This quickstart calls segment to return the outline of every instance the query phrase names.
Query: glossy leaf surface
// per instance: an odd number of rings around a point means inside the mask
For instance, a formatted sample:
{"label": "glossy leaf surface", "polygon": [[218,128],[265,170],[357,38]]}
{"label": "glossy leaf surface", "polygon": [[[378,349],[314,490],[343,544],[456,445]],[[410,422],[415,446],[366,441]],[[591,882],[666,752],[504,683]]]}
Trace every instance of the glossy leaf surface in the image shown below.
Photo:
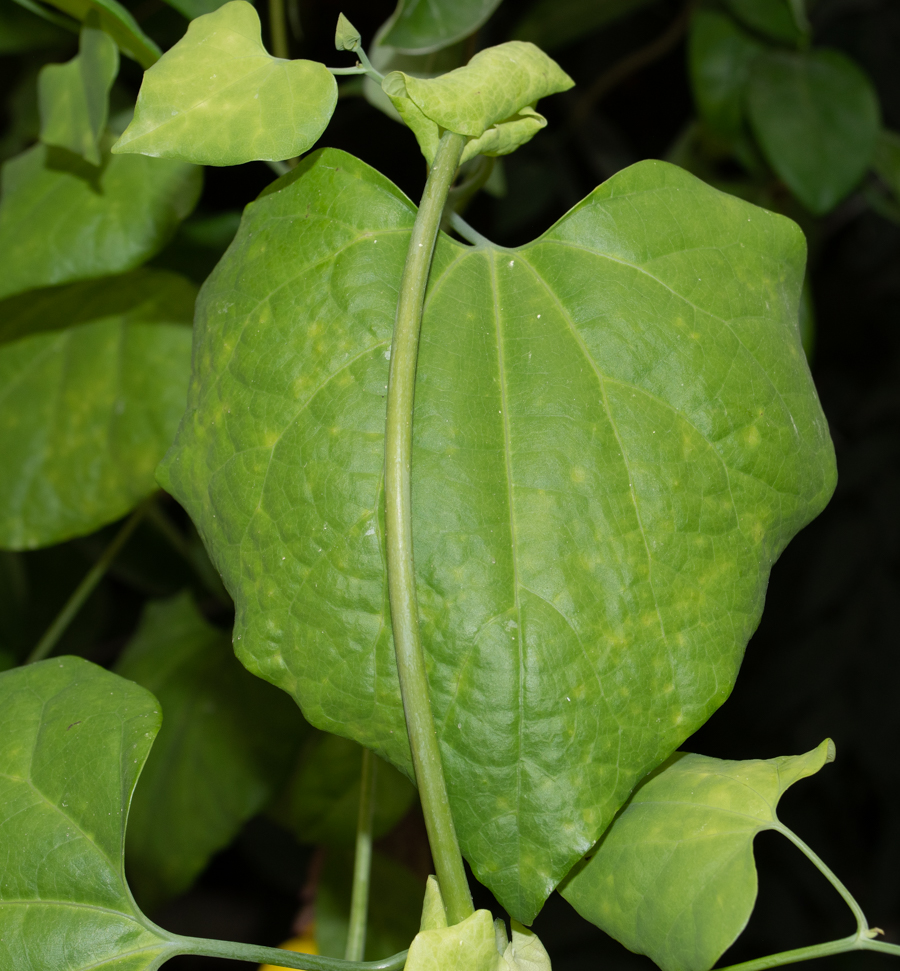
{"label": "glossy leaf surface", "polygon": [[780,798],[793,783],[817,772],[834,757],[834,745],[829,740],[802,756],[750,761],[726,761],[680,752],[641,785],[605,835],[594,855],[566,881],[560,892],[582,915],[635,952],[648,955],[664,971],[708,971],[745,928],[757,896],[757,879],[752,844],[757,832],[781,827],[775,811]]}
{"label": "glossy leaf surface", "polygon": [[94,167],[68,152],[39,144],[4,164],[2,172],[2,200],[0,204],[0,250],[4,255],[4,271],[0,279],[0,299],[26,290],[132,270],[157,253],[196,204],[202,185],[202,169],[179,162],[138,157],[113,157],[108,154],[108,135],[101,166]]}
{"label": "glossy leaf surface", "polygon": [[[748,638],[758,622],[770,566],[790,537],[823,507],[834,486],[833,452],[796,330],[805,243],[794,223],[714,190],[672,165],[647,161],[615,175],[535,242],[516,250],[465,247],[442,236],[436,249],[419,353],[412,475],[419,607],[435,713],[457,831],[474,871],[518,921],[530,921],[552,888],[599,837],[635,784],[710,716],[730,692]],[[373,748],[408,773],[410,766],[389,627],[383,553],[382,494],[384,403],[395,299],[415,209],[391,183],[348,154],[325,150],[312,156],[248,207],[238,236],[201,293],[190,404],[160,480],[187,507],[237,604],[235,646],[245,665],[297,696],[310,722]]]}
{"label": "glossy leaf surface", "polygon": [[756,136],[769,163],[804,205],[817,215],[829,211],[856,186],[870,166],[879,130],[879,109],[877,97],[868,78],[852,61],[836,51],[822,49],[805,54],[770,52],[757,58],[753,64],[748,95],[749,116]]}
{"label": "glossy leaf surface", "polygon": [[101,966],[115,971],[153,971],[167,958],[167,943],[136,909],[125,881],[122,857],[125,822],[132,792],[161,720],[156,700],[143,689],[76,657],[63,657],[6,672],[0,676],[0,839],[5,854],[0,889],[0,967],[22,971],[87,971]]}
{"label": "glossy leaf surface", "polygon": [[97,167],[101,164],[100,139],[105,130],[108,114],[109,92],[118,71],[119,55],[115,42],[97,26],[84,25],[81,32],[79,54],[65,64],[50,64],[41,69],[38,80],[41,127],[40,137],[45,144],[58,146],[79,155]]}
{"label": "glossy leaf surface", "polygon": [[269,55],[262,43],[259,18],[253,6],[244,0],[231,0],[216,11],[191,21],[186,35],[145,74],[136,105],[134,118],[113,149],[114,153],[136,153],[213,165],[234,165],[253,160],[284,160],[308,151],[326,128],[336,104],[337,86],[333,75],[320,63],[306,60],[286,61]]}
{"label": "glossy leaf surface", "polygon": [[163,271],[141,271],[119,277],[26,294],[0,303],[0,453],[0,546],[20,549],[47,545],[92,532],[124,515],[155,489],[154,470],[171,440],[184,409],[190,366],[192,316],[195,288],[183,278]]}
{"label": "glossy leaf surface", "polygon": [[692,19],[689,41],[689,63],[692,86],[699,113],[712,130],[726,138],[737,138],[742,132],[744,117],[744,99],[753,60],[765,48],[744,31],[739,28],[731,18],[715,11],[701,10]]}
{"label": "glossy leaf surface", "polygon": [[470,35],[485,22],[499,5],[502,0],[399,0],[397,8],[391,18],[390,26],[382,39],[384,43],[408,53],[429,53],[450,45]]}
{"label": "glossy leaf surface", "polygon": [[130,12],[116,0],[48,0],[51,4],[82,23],[92,16],[98,17],[103,31],[114,39],[122,52],[136,61],[144,68],[148,68],[159,59],[161,52],[158,46],[141,28]]}
{"label": "glossy leaf surface", "polygon": [[[334,846],[354,846],[356,837],[363,749],[357,744],[345,738],[325,733],[316,733],[306,743],[288,785],[273,814],[283,826],[293,832],[299,842]],[[376,839],[384,835],[397,824],[410,808],[416,797],[416,790],[409,780],[389,764],[377,759],[376,766],[376,793],[373,820],[373,834]],[[391,954],[406,947],[408,940],[403,945],[386,953]]]}
{"label": "glossy leaf surface", "polygon": [[175,599],[148,605],[137,632],[117,664],[116,672],[150,690],[158,699],[165,720],[136,791],[129,823],[126,851],[129,878],[142,907],[149,910],[188,888],[217,851],[230,843],[245,822],[263,808],[285,781],[293,756],[308,728],[291,698],[247,672],[234,658],[228,632],[209,626],[186,593]]}

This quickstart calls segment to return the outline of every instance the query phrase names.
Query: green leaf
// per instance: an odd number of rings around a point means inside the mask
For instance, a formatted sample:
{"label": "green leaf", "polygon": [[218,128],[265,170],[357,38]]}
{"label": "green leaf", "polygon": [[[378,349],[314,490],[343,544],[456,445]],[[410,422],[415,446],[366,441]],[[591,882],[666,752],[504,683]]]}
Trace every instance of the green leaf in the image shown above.
{"label": "green leaf", "polygon": [[790,0],[724,0],[728,9],[742,23],[766,37],[789,44],[796,44],[800,39],[801,33],[791,11]]}
{"label": "green leaf", "polygon": [[49,64],[42,69],[38,79],[41,126],[40,138],[45,144],[61,147],[79,155],[95,166],[101,165],[100,140],[107,123],[110,91],[119,68],[119,53],[115,42],[98,27],[90,26],[88,22],[81,30],[79,54],[65,64]]}
{"label": "green leaf", "polygon": [[[515,250],[438,240],[425,310],[417,376],[412,495],[420,614],[434,707],[455,822],[466,858],[512,916],[529,923],[550,891],[599,837],[632,789],[725,701],[761,612],[769,569],[791,536],[821,510],[834,488],[834,454],[798,337],[797,312],[804,272],[805,240],[794,223],[711,188],[675,166],[648,160],[616,174],[536,241]],[[355,739],[411,773],[389,624],[383,545],[383,431],[391,331],[414,208],[396,187],[352,156],[326,149],[305,160],[246,209],[239,234],[200,295],[189,407],[159,476],[190,512],[236,604],[235,650],[249,668],[295,695],[313,725]]]}
{"label": "green leaf", "polygon": [[857,185],[871,164],[880,126],[878,99],[871,83],[863,71],[845,56],[835,51],[821,49],[805,54],[771,52],[760,56],[753,62],[748,97],[749,116],[756,136],[769,163],[803,204],[814,213],[821,214],[830,210]]}
{"label": "green leaf", "polygon": [[900,134],[883,128],[878,135],[872,161],[872,166],[875,172],[882,178],[896,198],[900,201]]}
{"label": "green leaf", "polygon": [[547,121],[532,108],[540,98],[569,89],[574,83],[557,64],[534,45],[526,42],[514,41],[480,51],[465,66],[434,78],[423,78],[395,71],[385,77],[381,85],[396,109],[414,133],[427,160],[432,162],[442,128],[471,137],[461,157],[463,162],[479,154],[496,155],[507,154],[532,138]]}
{"label": "green leaf", "polygon": [[512,919],[511,923],[512,939],[507,945],[503,953],[503,962],[500,966],[500,971],[551,971],[551,964],[549,956],[541,941],[533,931]]}
{"label": "green leaf", "polygon": [[776,805],[788,787],[800,779],[813,775],[834,758],[834,744],[829,739],[804,756],[748,761],[727,761],[679,752],[641,784],[603,838],[595,854],[566,881],[560,891],[579,913],[635,952],[648,955],[663,971],[708,971],[745,928],[757,896],[757,879],[752,846],[755,835],[765,829],[783,829],[776,815]]}
{"label": "green leaf", "polygon": [[736,25],[731,18],[715,11],[701,10],[692,19],[689,40],[689,63],[692,86],[699,113],[710,129],[728,140],[739,137],[743,132],[745,92],[748,84],[752,62],[764,48]]}
{"label": "green leaf", "polygon": [[157,44],[143,32],[137,22],[128,10],[115,0],[47,0],[55,7],[79,21],[84,22],[92,15],[98,16],[103,31],[113,38],[122,52],[139,63],[144,69],[148,68],[159,59],[161,52]]}
{"label": "green leaf", "polygon": [[[360,793],[360,784],[363,750],[356,742],[327,733],[316,733],[306,744],[290,781],[273,814],[282,825],[293,832],[300,842],[338,846],[351,846],[355,844]],[[387,763],[377,759],[375,805],[372,831],[376,839],[390,831],[409,810],[416,796],[415,788],[408,779]],[[409,939],[389,954],[406,948]]]}
{"label": "green leaf", "polygon": [[489,911],[480,909],[458,924],[448,927],[437,880],[432,875],[428,880],[420,930],[410,945],[404,971],[455,971],[460,968],[469,971],[497,971],[500,962],[493,918]]}
{"label": "green leaf", "polygon": [[[373,850],[365,952],[365,960],[379,960],[407,949],[418,931],[417,915],[422,899],[422,883],[405,866]],[[348,932],[354,859],[352,850],[330,848],[326,854],[315,897],[315,936],[320,954],[344,958]]]}
{"label": "green leaf", "polygon": [[335,45],[337,50],[343,50],[354,51],[358,49],[361,43],[361,37],[359,33],[356,29],[344,15],[340,12],[338,20],[335,37]]}
{"label": "green leaf", "polygon": [[3,878],[0,882],[0,967],[33,971],[79,971],[102,966],[117,971],[153,971],[170,956],[168,943],[135,907],[124,878],[122,855],[125,820],[134,786],[161,721],[158,706],[149,692],[81,659],[64,656],[0,674],[0,843],[4,848]]}
{"label": "green leaf", "polygon": [[129,275],[27,294],[0,303],[0,387],[2,391],[0,450],[4,457],[0,473],[0,546],[19,549],[47,545],[90,532],[124,515],[155,489],[154,469],[171,441],[184,407],[191,355],[191,321],[195,288],[185,279],[163,271],[139,271]]}
{"label": "green leaf", "polygon": [[229,0],[166,0],[169,6],[176,10],[190,20],[215,12]]}
{"label": "green leaf", "polygon": [[532,5],[518,22],[513,31],[513,38],[534,43],[548,51],[553,51],[585,38],[605,26],[649,4],[652,0],[539,0]]}
{"label": "green leaf", "polygon": [[0,299],[26,290],[132,270],[161,250],[180,222],[192,211],[202,188],[202,169],[177,162],[137,157],[111,157],[107,151],[110,137],[106,135],[101,167],[94,167],[66,151],[39,144],[4,164],[2,171],[2,200],[0,204],[0,249],[4,254],[4,271],[0,280]]}
{"label": "green leaf", "polygon": [[501,0],[398,0],[397,8],[390,19],[382,42],[406,53],[417,54],[429,53],[451,45],[469,36],[482,26],[500,4]]}
{"label": "green leaf", "polygon": [[333,75],[320,63],[306,60],[286,61],[269,55],[262,44],[259,18],[253,6],[245,0],[232,0],[215,12],[192,20],[185,36],[146,73],[138,98],[134,118],[113,149],[114,154],[137,153],[213,165],[234,165],[253,160],[283,160],[306,152],[325,130],[336,105],[337,85]]}
{"label": "green leaf", "polygon": [[246,821],[258,812],[284,783],[293,756],[307,728],[295,704],[285,694],[249,674],[234,658],[228,632],[210,626],[195,609],[189,593],[147,606],[137,631],[116,666],[117,673],[147,688],[158,698],[165,720],[134,797],[126,842],[126,860],[131,884],[143,908],[149,910],[188,888],[215,852],[229,844]]}

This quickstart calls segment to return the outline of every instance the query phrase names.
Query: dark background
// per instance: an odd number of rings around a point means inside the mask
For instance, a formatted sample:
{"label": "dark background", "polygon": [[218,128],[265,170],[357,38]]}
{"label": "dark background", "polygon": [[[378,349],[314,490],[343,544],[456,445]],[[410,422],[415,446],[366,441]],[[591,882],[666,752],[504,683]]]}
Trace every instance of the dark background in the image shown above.
{"label": "dark background", "polygon": [[[764,618],[750,645],[733,697],[684,747],[720,758],[761,758],[805,752],[829,735],[837,745],[837,762],[789,791],[780,814],[830,864],[890,941],[900,943],[900,657],[900,372],[900,227],[875,214],[856,193],[825,218],[815,219],[784,203],[801,221],[810,241],[810,277],[816,317],[812,369],[835,443],[840,477],[836,494],[826,512],[796,539],[773,570]],[[466,215],[477,229],[501,245],[528,242],[616,170],[642,158],[663,158],[694,115],[682,33],[667,51],[618,85],[585,112],[582,92],[620,60],[672,29],[684,7],[673,0],[658,0],[625,18],[551,53],[579,84],[574,90],[541,103],[550,127],[503,163],[509,192],[503,200],[481,196]],[[177,932],[274,944],[288,936],[313,853],[262,818],[251,823],[234,847],[217,857],[196,888],[153,918]],[[854,930],[850,913],[812,865],[776,833],[757,838],[761,896],[747,931],[720,963],[726,964],[847,934]],[[143,529],[140,560],[126,553],[79,617],[61,649],[109,662],[128,639],[145,598],[166,595],[190,578],[151,530]],[[102,533],[54,551],[2,556],[0,574],[0,634],[21,653],[37,636],[109,537]],[[885,125],[900,131],[900,2],[896,0],[821,0],[812,10],[815,43],[837,47],[858,60],[877,84]],[[321,143],[360,155],[417,200],[426,175],[412,135],[355,96],[342,98]],[[603,936],[554,894],[535,924],[558,970],[653,966]],[[299,0],[302,38],[294,38],[292,54],[342,67],[353,59],[333,49],[334,24],[343,10],[368,42],[393,9],[392,0]],[[274,178],[265,165],[254,163],[230,169],[209,169],[199,211],[209,214],[239,210]],[[72,52],[0,58],[0,89],[5,90],[4,156],[27,145],[30,136],[15,94],[43,60],[66,60]],[[145,29],[165,48],[181,36],[185,21],[158,0],[128,3]],[[507,40],[530,3],[507,0],[478,36],[479,47]],[[422,828],[413,817],[391,839],[393,848],[422,866]],[[827,959],[833,969],[889,967],[885,956],[854,954]],[[140,84],[138,66],[123,58],[122,93]],[[171,969],[225,967],[208,959],[177,959]],[[485,890],[476,902],[500,912]]]}

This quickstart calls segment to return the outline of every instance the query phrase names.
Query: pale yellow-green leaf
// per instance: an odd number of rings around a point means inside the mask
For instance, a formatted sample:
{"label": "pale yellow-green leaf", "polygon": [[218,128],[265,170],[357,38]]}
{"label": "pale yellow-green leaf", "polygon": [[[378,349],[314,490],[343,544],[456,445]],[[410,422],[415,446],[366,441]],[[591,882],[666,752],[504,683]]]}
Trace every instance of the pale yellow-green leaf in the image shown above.
{"label": "pale yellow-green leaf", "polygon": [[551,971],[551,962],[547,952],[537,935],[515,920],[511,920],[512,939],[506,947],[503,953],[499,971]]}
{"label": "pale yellow-green leaf", "polygon": [[284,160],[306,151],[317,141],[331,118],[338,97],[334,76],[320,63],[304,60],[288,61],[270,56],[263,45],[258,14],[246,0],[233,0],[215,11],[191,21],[186,35],[145,74],[133,120],[114,147],[114,154],[137,153],[215,165],[234,165],[253,160]]}
{"label": "pale yellow-green leaf", "polygon": [[498,971],[498,956],[492,914],[486,910],[479,910],[457,925],[423,930],[418,933],[410,946],[404,971]]}
{"label": "pale yellow-green leaf", "polygon": [[357,49],[360,45],[361,41],[361,37],[359,33],[349,20],[345,17],[343,13],[339,13],[335,37],[335,45],[337,50],[347,50],[352,51]]}
{"label": "pale yellow-green leaf", "polygon": [[427,880],[420,927],[420,931],[435,930],[447,927],[446,913],[439,885],[435,876],[430,875]]}

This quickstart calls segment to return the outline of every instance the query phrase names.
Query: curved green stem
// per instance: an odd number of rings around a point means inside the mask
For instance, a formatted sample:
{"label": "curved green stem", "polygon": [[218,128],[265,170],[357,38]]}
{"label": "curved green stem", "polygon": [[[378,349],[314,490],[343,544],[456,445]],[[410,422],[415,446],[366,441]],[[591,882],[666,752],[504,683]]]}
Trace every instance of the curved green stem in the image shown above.
{"label": "curved green stem", "polygon": [[29,664],[45,659],[52,651],[60,638],[105,574],[117,555],[147,512],[156,496],[151,496],[142,502],[126,521],[95,565],[90,569],[24,663]]}
{"label": "curved green stem", "polygon": [[474,912],[451,814],[432,710],[420,636],[413,559],[410,479],[413,405],[418,345],[427,279],[446,200],[466,141],[465,136],[446,131],[441,139],[415,221],[403,273],[391,351],[385,447],[386,544],[392,627],[403,703],[414,767],[435,867],[450,924],[458,923]]}
{"label": "curved green stem", "polygon": [[860,949],[863,945],[858,935],[854,934],[846,938],[786,951],[749,961],[727,966],[716,971],[762,971],[766,969]]}
{"label": "curved green stem", "polygon": [[849,891],[833,872],[808,845],[787,827],[780,823],[776,827],[777,831],[781,833],[803,852],[829,881],[839,893],[853,913],[857,923],[858,937],[868,938],[869,928],[867,920],[859,904]]}
{"label": "curved green stem", "polygon": [[349,961],[318,955],[311,955],[281,949],[241,943],[208,939],[176,936],[163,932],[174,944],[172,955],[193,955],[215,957],[276,966],[301,971],[401,971],[405,964],[407,952],[403,951],[388,958],[372,962]]}
{"label": "curved green stem", "polygon": [[364,958],[371,870],[376,774],[377,766],[373,752],[365,747],[363,752],[360,795],[348,935],[344,958],[349,961],[360,961]]}

